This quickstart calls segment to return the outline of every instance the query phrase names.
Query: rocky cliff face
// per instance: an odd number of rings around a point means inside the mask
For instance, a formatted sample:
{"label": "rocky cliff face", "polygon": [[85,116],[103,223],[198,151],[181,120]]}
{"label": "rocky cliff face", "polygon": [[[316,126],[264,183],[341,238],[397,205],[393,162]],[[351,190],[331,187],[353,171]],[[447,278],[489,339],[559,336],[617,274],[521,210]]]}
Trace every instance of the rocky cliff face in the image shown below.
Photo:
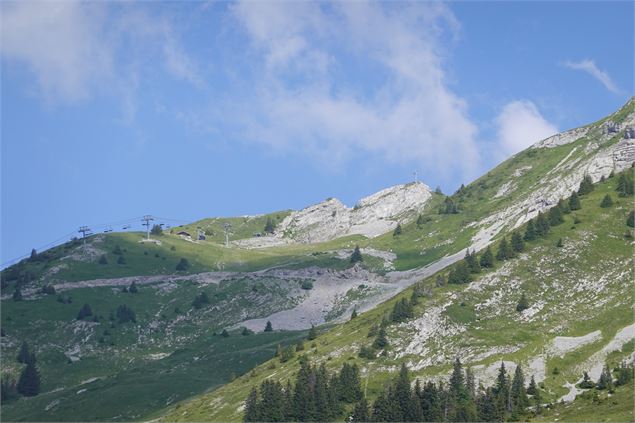
{"label": "rocky cliff face", "polygon": [[[479,249],[488,244],[503,228],[516,228],[557,203],[560,199],[569,197],[573,191],[578,189],[580,183],[586,174],[595,182],[607,177],[613,172],[620,172],[632,166],[635,161],[635,139],[631,136],[635,131],[635,98],[631,98],[622,109],[600,122],[561,133],[536,143],[531,149],[553,148],[570,144],[578,143],[555,167],[551,169],[526,191],[526,195],[521,196],[519,200],[473,224],[479,227],[479,231],[473,239],[473,248]],[[522,175],[512,173],[497,198],[509,195],[514,191],[514,180]]]}
{"label": "rocky cliff face", "polygon": [[348,235],[358,234],[370,237],[375,237],[394,229],[400,221],[411,219],[423,208],[432,195],[430,188],[422,183],[409,183],[388,188],[360,200],[355,207],[349,208],[337,199],[329,199],[320,203],[292,213],[281,222],[277,229],[278,237],[287,237],[299,242],[320,242]]}

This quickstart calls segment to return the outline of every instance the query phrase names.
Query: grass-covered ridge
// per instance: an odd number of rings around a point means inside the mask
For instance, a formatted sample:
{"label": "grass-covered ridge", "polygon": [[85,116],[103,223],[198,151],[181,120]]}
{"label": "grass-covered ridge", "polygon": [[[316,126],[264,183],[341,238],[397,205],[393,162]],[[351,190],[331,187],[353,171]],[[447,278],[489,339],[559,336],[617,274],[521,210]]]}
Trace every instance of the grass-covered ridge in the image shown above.
{"label": "grass-covered ridge", "polygon": [[[470,284],[435,287],[436,275],[422,282],[432,290],[430,294],[421,298],[414,309],[415,318],[387,326],[387,337],[391,346],[385,355],[371,360],[359,358],[360,347],[374,342],[366,334],[392,312],[395,303],[412,295],[412,288],[372,310],[319,336],[306,354],[313,362],[324,362],[329,370],[336,370],[345,362],[360,366],[367,395],[372,399],[381,391],[401,363],[406,362],[418,376],[425,378],[447,376],[453,358],[459,356],[474,369],[478,379],[487,381],[489,369],[502,360],[522,363],[527,374],[535,374],[544,385],[548,401],[555,401],[569,391],[561,385],[575,382],[596,363],[591,360],[624,328],[635,323],[632,316],[633,292],[632,238],[624,237],[629,231],[625,221],[632,207],[632,198],[619,198],[615,190],[617,177],[596,185],[594,192],[581,197],[582,209],[564,216],[564,223],[553,227],[547,237],[528,243],[528,250],[511,260],[496,264],[495,269],[482,273]],[[210,394],[182,404],[167,413],[166,420],[203,420],[236,421],[241,419],[241,405],[251,388],[270,376],[285,382],[297,371],[298,357],[284,363],[274,360]],[[557,336],[579,337],[600,330],[601,338],[560,355],[548,351]],[[521,293],[526,293],[531,308],[521,314],[515,310]],[[614,198],[614,206],[601,209],[600,204],[606,193]],[[630,353],[629,344],[624,344],[618,358]],[[561,237],[564,246],[556,247]]]}

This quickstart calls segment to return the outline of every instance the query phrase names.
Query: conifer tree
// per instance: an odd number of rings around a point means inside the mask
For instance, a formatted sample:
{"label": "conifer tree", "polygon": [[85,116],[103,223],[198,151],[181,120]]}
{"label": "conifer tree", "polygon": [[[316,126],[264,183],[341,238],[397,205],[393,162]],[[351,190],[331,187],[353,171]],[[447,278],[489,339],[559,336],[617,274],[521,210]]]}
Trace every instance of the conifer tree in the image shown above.
{"label": "conifer tree", "polygon": [[269,321],[267,321],[266,324],[264,331],[265,332],[272,332],[273,330],[272,323]]}
{"label": "conifer tree", "polygon": [[243,419],[244,422],[257,422],[262,421],[259,414],[258,405],[258,394],[257,390],[254,386],[250,392],[250,393],[245,402],[245,413]]}
{"label": "conifer tree", "polygon": [[510,392],[509,379],[505,367],[504,362],[501,362],[501,366],[498,374],[496,384],[494,390],[497,412],[499,416],[505,416],[510,409],[510,405],[509,401],[510,397]]}
{"label": "conifer tree", "polygon": [[402,227],[400,223],[398,223],[393,232],[393,236],[396,237],[402,234]]}
{"label": "conifer tree", "polygon": [[316,327],[313,325],[312,324],[307,337],[308,340],[314,340],[317,338],[318,334]]}
{"label": "conifer tree", "polygon": [[499,261],[504,261],[508,259],[512,258],[512,252],[507,242],[506,238],[504,238],[500,241],[496,259]]}
{"label": "conifer tree", "polygon": [[350,320],[351,318],[351,320],[356,318],[358,315],[356,308],[355,310],[354,308],[351,314]]}
{"label": "conifer tree", "polygon": [[585,195],[593,191],[594,187],[591,177],[588,174],[584,176],[584,177],[580,184],[578,191],[578,195]]}
{"label": "conifer tree", "polygon": [[494,265],[494,259],[493,254],[490,247],[488,246],[484,253],[481,255],[480,262],[480,266],[484,268],[492,268]]}
{"label": "conifer tree", "polygon": [[13,301],[22,301],[23,298],[22,295],[21,291],[19,287],[16,287],[12,296]]}
{"label": "conifer tree", "polygon": [[136,285],[135,281],[133,281],[130,286],[128,290],[129,292],[134,294],[138,292],[138,289]]}
{"label": "conifer tree", "polygon": [[626,222],[627,226],[631,227],[635,227],[635,211],[631,211],[629,214]]}
{"label": "conifer tree", "polygon": [[420,229],[422,227],[425,222],[424,218],[422,214],[419,214],[417,219],[416,224]]}
{"label": "conifer tree", "polygon": [[529,308],[528,300],[523,292],[521,295],[521,297],[516,307],[517,312],[521,312],[526,309]]}
{"label": "conifer tree", "polygon": [[493,389],[489,387],[477,398],[478,421],[486,422],[490,422],[501,421],[501,419],[497,407],[496,397],[492,390]]}
{"label": "conifer tree", "polygon": [[25,364],[30,361],[31,355],[29,351],[28,345],[26,341],[22,342],[21,347],[17,356],[17,362]]}
{"label": "conifer tree", "polygon": [[571,210],[568,201],[563,200],[565,199],[560,199],[558,203],[557,207],[559,207],[563,214],[567,214],[571,213]]}
{"label": "conifer tree", "polygon": [[377,349],[377,350],[386,348],[389,344],[387,338],[385,327],[382,325],[380,328],[376,338],[373,343],[373,348]]}
{"label": "conifer tree", "polygon": [[370,416],[368,402],[364,396],[355,406],[351,418],[351,422],[358,423],[364,423],[370,421]]}
{"label": "conifer tree", "polygon": [[91,308],[89,304],[85,303],[82,307],[78,313],[77,318],[77,320],[81,320],[85,318],[93,315]]}
{"label": "conifer tree", "polygon": [[414,317],[412,304],[407,299],[403,298],[396,303],[393,307],[390,317],[391,321],[396,322],[402,322]]}
{"label": "conifer tree", "polygon": [[613,378],[610,370],[608,366],[609,365],[605,365],[602,371],[600,378],[597,383],[596,387],[598,390],[602,390],[606,389],[610,391],[611,390],[613,389]]}
{"label": "conifer tree", "polygon": [[356,245],[354,250],[351,256],[350,261],[352,263],[363,262],[363,258],[359,247],[360,246]]}
{"label": "conifer tree", "polygon": [[574,191],[571,195],[568,201],[569,207],[571,211],[580,210],[581,206],[579,198],[578,193]]}
{"label": "conifer tree", "polygon": [[122,265],[123,265],[127,263],[125,257],[122,255],[121,254],[118,258],[116,263]]}
{"label": "conifer tree", "polygon": [[107,265],[108,263],[107,257],[106,254],[102,254],[99,259],[98,263],[102,265]]}
{"label": "conifer tree", "polygon": [[557,247],[560,248],[564,246],[563,239],[561,238],[559,238],[556,244]]}
{"label": "conifer tree", "polygon": [[538,391],[538,389],[537,385],[535,381],[534,375],[532,375],[530,381],[530,382],[527,388],[526,393],[529,395],[535,396]]}
{"label": "conifer tree", "polygon": [[511,238],[511,245],[512,249],[515,253],[519,253],[523,251],[525,247],[523,238],[522,237],[518,231],[514,231]]}
{"label": "conifer tree", "polygon": [[264,228],[264,232],[266,233],[273,234],[275,230],[275,224],[272,218],[271,217],[267,217],[266,223]]}
{"label": "conifer tree", "polygon": [[36,366],[34,360],[29,360],[26,366],[22,371],[19,378],[17,386],[17,391],[23,395],[29,397],[38,395],[40,391],[40,376]]}
{"label": "conifer tree", "polygon": [[471,273],[479,273],[481,269],[478,259],[475,252],[471,252],[467,248],[466,254],[464,260],[468,267]]}
{"label": "conifer tree", "polygon": [[530,220],[527,224],[526,230],[524,236],[524,240],[527,241],[531,241],[535,239],[536,239],[536,232],[535,225],[533,220]]}
{"label": "conifer tree", "polygon": [[549,210],[548,219],[550,227],[551,226],[556,226],[564,222],[564,218],[563,218],[561,209],[557,206],[555,206],[550,209]]}
{"label": "conifer tree", "polygon": [[536,228],[536,235],[539,237],[543,237],[547,235],[549,231],[550,227],[548,220],[547,220],[542,212],[539,212],[537,217],[536,218],[535,226]]}
{"label": "conifer tree", "polygon": [[582,389],[589,389],[594,388],[595,384],[591,379],[586,371],[584,371],[583,374],[583,381],[578,385]]}
{"label": "conifer tree", "polygon": [[631,195],[633,195],[635,190],[633,178],[629,177],[624,173],[622,173],[619,178],[617,187],[616,191],[618,192],[620,197],[625,197]]}
{"label": "conifer tree", "polygon": [[510,391],[512,407],[513,413],[519,416],[523,414],[525,409],[529,404],[525,387],[524,377],[520,363],[519,363],[516,368],[512,382]]}
{"label": "conifer tree", "polygon": [[611,196],[608,194],[606,194],[602,201],[600,205],[600,207],[604,208],[608,208],[612,206],[613,204],[613,202]]}
{"label": "conifer tree", "polygon": [[448,277],[448,284],[458,284],[467,283],[472,280],[470,273],[470,269],[465,261],[459,261],[450,271]]}

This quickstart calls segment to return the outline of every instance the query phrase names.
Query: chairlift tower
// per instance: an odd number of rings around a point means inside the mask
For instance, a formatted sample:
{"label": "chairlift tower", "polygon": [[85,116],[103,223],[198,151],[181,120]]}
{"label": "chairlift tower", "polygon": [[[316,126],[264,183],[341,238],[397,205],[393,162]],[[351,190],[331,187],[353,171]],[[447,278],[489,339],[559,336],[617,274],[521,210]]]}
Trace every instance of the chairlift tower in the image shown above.
{"label": "chairlift tower", "polygon": [[145,215],[142,219],[143,223],[144,221],[143,225],[146,226],[147,232],[147,237],[148,241],[150,239],[149,234],[150,236],[150,222],[154,220],[154,219],[155,218],[150,215]]}
{"label": "chairlift tower", "polygon": [[230,223],[226,222],[227,223],[224,223],[225,244],[225,246],[228,246],[229,244],[229,236],[231,228],[232,227]]}
{"label": "chairlift tower", "polygon": [[82,233],[83,244],[84,243],[85,245],[85,239],[87,234],[90,234],[90,228],[86,226],[81,226],[78,231],[78,232]]}

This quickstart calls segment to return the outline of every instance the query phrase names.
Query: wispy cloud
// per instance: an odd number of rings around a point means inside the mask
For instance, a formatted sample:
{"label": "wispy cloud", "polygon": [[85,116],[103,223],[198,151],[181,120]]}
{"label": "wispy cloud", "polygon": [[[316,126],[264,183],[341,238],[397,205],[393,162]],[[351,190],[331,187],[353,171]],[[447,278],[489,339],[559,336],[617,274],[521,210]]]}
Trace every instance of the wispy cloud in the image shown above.
{"label": "wispy cloud", "polygon": [[620,93],[620,91],[608,73],[598,68],[594,61],[589,59],[585,59],[577,62],[571,61],[567,61],[563,62],[564,66],[570,69],[576,70],[580,70],[586,72],[603,84],[606,89],[614,93]]}
{"label": "wispy cloud", "polygon": [[[442,35],[449,33],[453,37],[459,30],[459,24],[447,6],[437,3],[396,3],[348,2],[320,3],[298,2],[291,3],[242,1],[233,6],[232,13],[249,37],[254,54],[259,58],[260,74],[248,101],[240,101],[240,112],[234,113],[241,138],[268,144],[278,149],[298,150],[319,158],[326,164],[354,159],[358,153],[378,154],[385,160],[402,163],[416,163],[437,173],[440,178],[452,176],[472,177],[479,168],[479,155],[475,139],[477,128],[468,116],[466,102],[449,88],[444,67]],[[350,69],[343,75],[342,68]]]}
{"label": "wispy cloud", "polygon": [[[132,97],[140,79],[138,75],[146,66],[156,70],[157,59],[167,73],[176,78],[198,85],[202,83],[195,64],[185,52],[168,21],[159,17],[150,17],[144,9],[124,5],[114,6],[107,3],[70,1],[48,2],[1,2],[2,43],[0,49],[3,61],[24,65],[35,78],[38,92],[49,102],[75,102],[87,99],[98,93],[120,96],[125,115],[134,110]],[[144,45],[136,51],[145,53],[132,55],[127,52],[131,45]],[[140,63],[139,57],[143,57],[144,63]]]}

